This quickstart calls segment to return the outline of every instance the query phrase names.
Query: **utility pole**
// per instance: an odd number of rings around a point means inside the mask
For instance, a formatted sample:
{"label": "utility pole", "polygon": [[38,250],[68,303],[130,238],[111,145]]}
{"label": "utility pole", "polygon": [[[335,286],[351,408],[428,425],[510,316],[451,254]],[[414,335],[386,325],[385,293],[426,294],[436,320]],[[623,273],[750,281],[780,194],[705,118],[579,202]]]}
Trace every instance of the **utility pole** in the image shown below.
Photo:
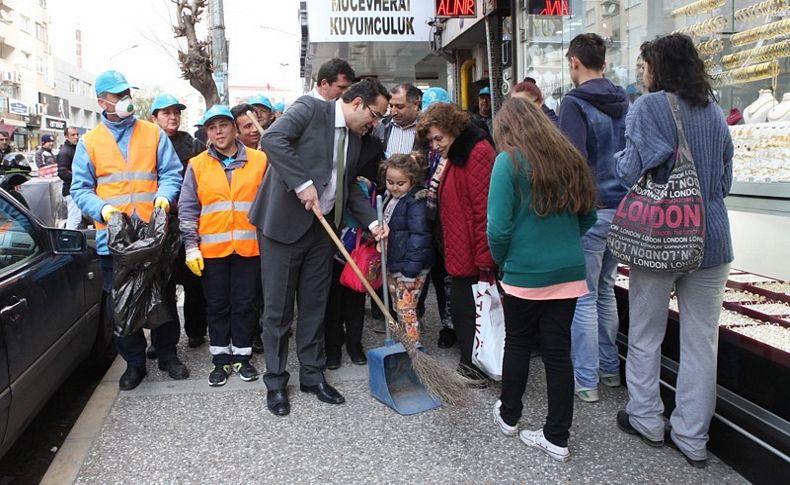
{"label": "utility pole", "polygon": [[213,76],[217,89],[221,104],[229,105],[228,80],[228,43],[225,36],[224,15],[224,11],[223,0],[209,0],[210,31],[211,41],[211,51],[213,71]]}

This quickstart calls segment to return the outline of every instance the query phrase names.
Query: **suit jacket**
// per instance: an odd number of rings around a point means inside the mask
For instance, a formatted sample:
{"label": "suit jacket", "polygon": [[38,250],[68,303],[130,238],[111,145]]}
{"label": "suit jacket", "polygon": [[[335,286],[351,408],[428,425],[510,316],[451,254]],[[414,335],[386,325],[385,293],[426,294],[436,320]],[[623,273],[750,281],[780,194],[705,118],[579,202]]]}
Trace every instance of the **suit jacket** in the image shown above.
{"label": "suit jacket", "polygon": [[[261,148],[268,155],[269,167],[250,210],[248,219],[267,237],[284,244],[293,244],[309,230],[314,218],[313,213],[306,211],[295,193],[295,188],[309,180],[313,181],[319,196],[327,189],[332,175],[334,151],[335,102],[325,102],[309,96],[302,96],[265,132],[261,140]],[[345,175],[344,206],[367,227],[376,219],[375,211],[356,182],[361,142],[360,136],[348,130],[348,147],[345,163]]]}

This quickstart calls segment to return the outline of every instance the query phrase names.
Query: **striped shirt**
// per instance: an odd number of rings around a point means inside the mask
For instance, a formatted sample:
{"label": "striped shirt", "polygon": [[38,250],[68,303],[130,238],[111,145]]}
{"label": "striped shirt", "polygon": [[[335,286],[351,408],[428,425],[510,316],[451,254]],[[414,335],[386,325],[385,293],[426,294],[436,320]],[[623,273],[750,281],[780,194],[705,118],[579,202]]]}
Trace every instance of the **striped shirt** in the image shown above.
{"label": "striped shirt", "polygon": [[411,124],[405,127],[401,127],[393,121],[391,127],[385,150],[388,157],[394,154],[410,154],[413,149],[415,141],[417,121],[416,118]]}

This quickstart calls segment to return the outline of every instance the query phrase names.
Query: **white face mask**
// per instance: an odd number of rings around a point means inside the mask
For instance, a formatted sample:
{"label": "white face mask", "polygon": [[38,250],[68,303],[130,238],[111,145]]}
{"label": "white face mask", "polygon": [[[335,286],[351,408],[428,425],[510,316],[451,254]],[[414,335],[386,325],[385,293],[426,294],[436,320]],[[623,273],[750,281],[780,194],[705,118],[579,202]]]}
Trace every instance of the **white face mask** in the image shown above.
{"label": "white face mask", "polygon": [[115,112],[109,114],[114,114],[120,118],[123,119],[127,118],[133,114],[135,109],[131,96],[127,95],[118,100],[116,103],[109,103],[114,104],[115,108]]}

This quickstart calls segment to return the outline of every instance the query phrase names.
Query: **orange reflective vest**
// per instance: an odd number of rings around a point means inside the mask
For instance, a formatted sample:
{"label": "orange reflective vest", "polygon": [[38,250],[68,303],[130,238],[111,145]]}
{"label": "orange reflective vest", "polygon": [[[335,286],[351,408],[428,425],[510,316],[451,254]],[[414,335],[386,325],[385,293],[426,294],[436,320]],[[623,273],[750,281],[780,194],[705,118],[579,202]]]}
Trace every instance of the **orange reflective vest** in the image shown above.
{"label": "orange reflective vest", "polygon": [[[158,125],[138,119],[134,125],[127,152],[128,160],[124,158],[113,135],[105,125],[101,123],[84,135],[83,139],[87,152],[94,164],[97,182],[96,194],[107,203],[116,207],[130,216],[135,212],[142,221],[149,221],[154,207],[154,199],[158,188],[157,177],[157,153],[160,133]],[[100,221],[95,221],[97,229],[105,229],[106,225]]]}
{"label": "orange reflective vest", "polygon": [[207,150],[190,160],[195,177],[198,199],[202,208],[198,222],[199,248],[204,258],[221,258],[235,253],[245,257],[252,257],[260,255],[256,234],[256,228],[248,221],[248,212],[257,193],[267,167],[267,157],[262,151],[246,148],[248,159],[243,166],[233,170],[230,185],[221,162],[209,156]]}

